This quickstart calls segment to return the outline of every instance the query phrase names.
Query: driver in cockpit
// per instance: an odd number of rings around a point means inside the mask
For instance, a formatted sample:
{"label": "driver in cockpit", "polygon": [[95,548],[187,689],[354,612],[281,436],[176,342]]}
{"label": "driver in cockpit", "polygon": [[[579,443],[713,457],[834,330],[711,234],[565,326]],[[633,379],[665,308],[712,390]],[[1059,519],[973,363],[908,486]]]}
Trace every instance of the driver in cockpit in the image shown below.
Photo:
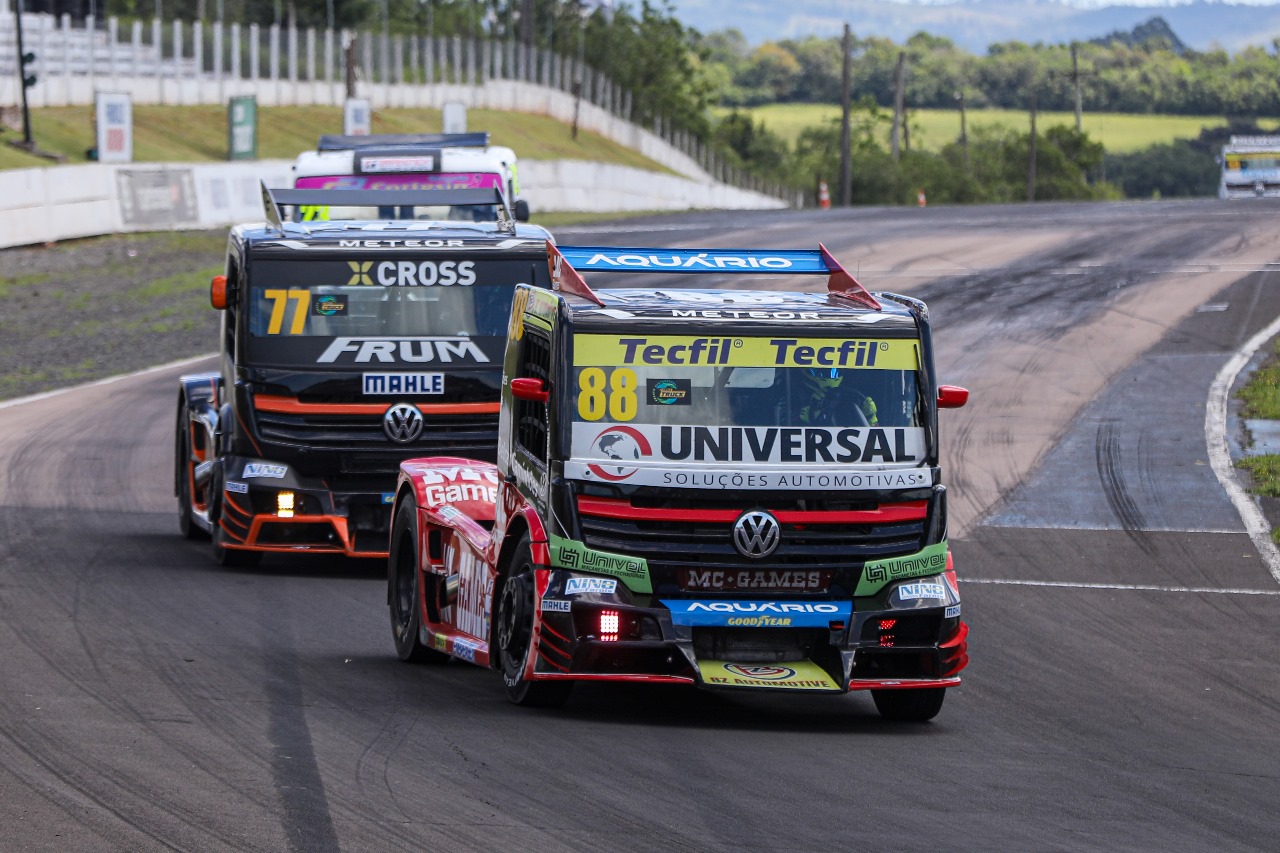
{"label": "driver in cockpit", "polygon": [[[866,426],[878,425],[877,405],[872,398],[860,392],[839,368],[816,368],[810,367],[803,372],[797,385],[803,388],[802,396],[803,402],[799,410],[799,422],[808,425],[858,425],[865,419]],[[849,411],[849,407],[856,407],[856,413]]]}

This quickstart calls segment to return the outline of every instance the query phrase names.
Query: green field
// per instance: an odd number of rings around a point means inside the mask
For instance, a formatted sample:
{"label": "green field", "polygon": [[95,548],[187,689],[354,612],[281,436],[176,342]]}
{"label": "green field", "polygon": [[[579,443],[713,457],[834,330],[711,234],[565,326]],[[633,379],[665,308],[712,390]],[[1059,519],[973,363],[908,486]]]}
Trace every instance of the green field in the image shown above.
{"label": "green field", "polygon": [[[577,159],[613,163],[657,171],[669,171],[635,152],[594,133],[582,131],[574,141],[568,126],[546,116],[484,110],[469,110],[468,123],[471,128],[490,131],[493,144],[510,146],[522,159],[539,160]],[[134,159],[139,162],[196,162],[226,159],[226,108],[218,106],[135,106],[134,111]],[[293,159],[300,151],[314,148],[319,134],[342,132],[341,108],[334,107],[264,107],[259,109],[259,156],[265,159]],[[93,145],[92,108],[88,107],[44,108],[32,112],[33,137],[41,149],[66,156],[69,162],[85,162],[87,149]],[[440,132],[441,111],[430,109],[393,109],[374,112],[373,133]],[[0,169],[50,165],[50,161],[0,143]],[[2,135],[5,140],[21,139],[21,134],[9,130]]]}
{"label": "green field", "polygon": [[[1107,113],[1084,113],[1083,128],[1091,138],[1102,142],[1108,152],[1125,153],[1181,138],[1195,138],[1203,127],[1225,125],[1223,117],[1172,116]],[[772,104],[744,111],[792,144],[804,128],[839,119],[839,105],[807,104]],[[960,131],[959,110],[908,110],[912,146],[934,151],[957,139]],[[981,125],[1002,125],[1025,130],[1029,128],[1029,117],[1026,112],[1007,110],[969,110],[967,119],[970,131]],[[1053,125],[1074,125],[1073,113],[1045,112],[1038,115],[1038,128],[1043,129]],[[1268,126],[1276,126],[1276,122],[1262,122]]]}

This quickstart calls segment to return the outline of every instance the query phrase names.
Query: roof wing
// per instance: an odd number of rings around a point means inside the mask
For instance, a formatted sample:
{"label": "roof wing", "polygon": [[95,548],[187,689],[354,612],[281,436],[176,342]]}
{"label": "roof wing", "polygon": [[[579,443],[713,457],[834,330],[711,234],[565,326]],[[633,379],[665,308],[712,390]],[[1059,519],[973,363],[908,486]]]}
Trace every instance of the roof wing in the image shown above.
{"label": "roof wing", "polygon": [[828,279],[828,292],[843,297],[877,311],[882,309],[881,303],[850,274],[845,270],[824,245],[820,243],[819,250],[822,260],[830,272]]}
{"label": "roof wing", "polygon": [[604,307],[604,303],[591,289],[552,241],[546,241],[548,260],[551,277],[552,290],[579,296]]}
{"label": "roof wing", "polygon": [[499,212],[499,223],[506,230],[514,231],[515,222],[502,191],[498,188],[447,190],[346,190],[324,189],[272,189],[262,183],[264,205],[268,221],[280,228],[284,219],[280,208],[316,205],[318,206],[371,207],[496,205]]}
{"label": "roof wing", "polygon": [[882,306],[831,254],[822,244],[816,250],[690,249],[579,246],[559,246],[555,253],[580,281],[579,271],[636,272],[686,274],[774,274],[827,275],[829,292],[875,310],[880,310]]}
{"label": "roof wing", "polygon": [[375,148],[419,148],[468,147],[483,148],[488,146],[490,136],[487,131],[468,133],[412,134],[348,135],[321,135],[317,145],[317,151],[333,151],[356,150]]}

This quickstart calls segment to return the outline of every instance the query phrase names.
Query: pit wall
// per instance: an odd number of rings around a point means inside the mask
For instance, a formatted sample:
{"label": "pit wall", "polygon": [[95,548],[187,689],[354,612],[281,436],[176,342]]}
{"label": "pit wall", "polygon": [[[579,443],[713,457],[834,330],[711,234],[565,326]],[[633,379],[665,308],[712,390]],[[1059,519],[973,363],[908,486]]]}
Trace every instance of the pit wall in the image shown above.
{"label": "pit wall", "polygon": [[[205,229],[264,219],[260,181],[274,187],[292,186],[292,161],[256,161],[251,163],[82,165],[0,171],[0,248],[133,231]],[[520,161],[521,196],[529,201],[535,223],[539,212],[580,211],[584,212],[671,211],[694,209],[777,209],[786,206],[776,198],[720,183],[711,183],[610,164],[576,161]]]}

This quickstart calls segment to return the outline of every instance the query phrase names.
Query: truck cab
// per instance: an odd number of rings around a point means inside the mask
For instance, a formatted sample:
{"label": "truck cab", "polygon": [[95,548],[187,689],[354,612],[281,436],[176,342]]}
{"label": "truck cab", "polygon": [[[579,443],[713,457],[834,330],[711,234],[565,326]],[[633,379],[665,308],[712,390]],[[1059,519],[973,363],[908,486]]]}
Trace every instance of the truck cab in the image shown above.
{"label": "truck cab", "polygon": [[[969,659],[958,588],[947,543],[946,493],[938,458],[938,408],[963,405],[968,391],[937,382],[927,307],[905,296],[867,293],[826,251],[628,249],[548,246],[554,291],[518,287],[507,337],[496,465],[457,459],[416,459],[402,464],[390,548],[388,599],[397,650],[409,661],[457,657],[498,669],[514,702],[555,705],[581,680],[689,684],[716,689],[836,693],[869,689],[882,716],[906,720],[929,720]],[[824,275],[827,293],[663,287],[681,273]],[[646,273],[645,287],[592,290],[583,278],[592,273]]]}
{"label": "truck cab", "polygon": [[439,198],[452,205],[498,205],[505,215],[497,222],[379,221],[288,222],[285,207],[328,204],[351,193],[264,189],[265,222],[230,229],[224,273],[213,279],[210,301],[221,314],[219,370],[180,379],[175,438],[175,483],[181,531],[190,538],[212,537],[215,556],[225,564],[254,564],[265,552],[310,552],[385,559],[392,495],[400,461],[425,454],[456,454],[493,459],[497,436],[501,368],[510,308],[517,285],[541,288],[550,282],[545,259],[546,230],[512,221],[497,190],[354,193],[360,201],[408,206]]}
{"label": "truck cab", "polygon": [[[488,132],[454,134],[392,134],[357,136],[321,135],[316,150],[301,153],[293,166],[295,189],[383,191],[489,189],[499,190],[517,221],[529,220],[529,206],[521,197],[517,157],[510,147],[489,145]],[[401,219],[496,220],[497,206],[454,208],[444,204],[397,208],[385,204],[372,207],[349,205],[314,205],[301,207],[298,218],[308,221],[328,219],[395,218]]]}
{"label": "truck cab", "polygon": [[1228,145],[1224,146],[1219,161],[1221,166],[1219,195],[1222,199],[1273,197],[1280,196],[1280,136],[1231,136]]}

